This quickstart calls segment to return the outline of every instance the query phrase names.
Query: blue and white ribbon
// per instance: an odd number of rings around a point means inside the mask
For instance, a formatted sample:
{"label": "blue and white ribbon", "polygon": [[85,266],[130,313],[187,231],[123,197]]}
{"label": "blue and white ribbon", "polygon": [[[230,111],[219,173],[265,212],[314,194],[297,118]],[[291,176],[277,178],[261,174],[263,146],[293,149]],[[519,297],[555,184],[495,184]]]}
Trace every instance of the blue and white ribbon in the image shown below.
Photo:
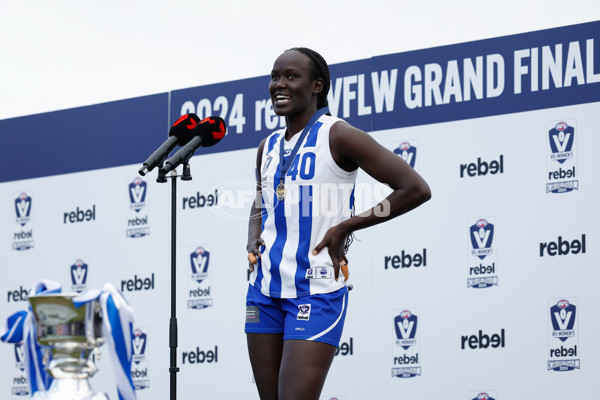
{"label": "blue and white ribbon", "polygon": [[133,353],[132,344],[134,315],[133,310],[119,291],[110,283],[106,283],[102,291],[95,289],[89,290],[72,299],[77,308],[86,303],[99,298],[101,304],[103,321],[103,331],[112,361],[116,382],[118,394],[120,400],[136,400],[136,395],[134,385],[131,376],[131,365]]}
{"label": "blue and white ribbon", "polygon": [[[43,361],[42,347],[37,343],[37,334],[31,304],[26,311],[19,311],[10,316],[7,320],[6,330],[0,338],[3,342],[14,343],[23,343],[25,362],[28,379],[32,396],[38,391],[44,391],[48,390],[53,379],[46,370]],[[61,287],[59,283],[51,280],[42,279],[35,281],[29,295],[36,295],[56,293],[61,293]],[[47,355],[49,362],[51,356],[49,351]]]}

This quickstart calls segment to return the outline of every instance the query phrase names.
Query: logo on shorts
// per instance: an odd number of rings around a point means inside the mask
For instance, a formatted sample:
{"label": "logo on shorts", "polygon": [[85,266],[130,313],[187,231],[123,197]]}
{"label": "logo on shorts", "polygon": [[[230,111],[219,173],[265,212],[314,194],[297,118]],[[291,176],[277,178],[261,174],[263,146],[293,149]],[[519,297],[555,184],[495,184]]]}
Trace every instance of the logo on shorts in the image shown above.
{"label": "logo on shorts", "polygon": [[311,304],[300,304],[302,305],[298,305],[299,311],[297,315],[297,320],[303,320],[308,321],[310,318]]}
{"label": "logo on shorts", "polygon": [[416,158],[417,152],[417,148],[413,145],[407,141],[401,143],[398,147],[393,150],[394,153],[397,154],[402,158],[413,168],[415,167]]}

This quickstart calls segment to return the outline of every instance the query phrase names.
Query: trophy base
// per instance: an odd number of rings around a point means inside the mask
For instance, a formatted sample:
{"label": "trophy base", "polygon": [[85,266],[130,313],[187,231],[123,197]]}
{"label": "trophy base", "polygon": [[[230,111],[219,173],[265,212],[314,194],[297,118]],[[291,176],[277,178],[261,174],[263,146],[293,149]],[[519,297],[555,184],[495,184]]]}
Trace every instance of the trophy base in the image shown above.
{"label": "trophy base", "polygon": [[97,393],[93,391],[87,379],[78,379],[61,378],[57,379],[54,379],[48,391],[44,392],[38,391],[32,398],[32,400],[109,400],[108,396],[103,393]]}

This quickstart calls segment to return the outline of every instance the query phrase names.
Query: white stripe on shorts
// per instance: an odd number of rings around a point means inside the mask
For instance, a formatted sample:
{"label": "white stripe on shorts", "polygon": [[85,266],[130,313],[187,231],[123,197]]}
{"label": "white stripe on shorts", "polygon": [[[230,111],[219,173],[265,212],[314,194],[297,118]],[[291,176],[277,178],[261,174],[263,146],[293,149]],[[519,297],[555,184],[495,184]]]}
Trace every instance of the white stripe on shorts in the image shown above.
{"label": "white stripe on shorts", "polygon": [[314,340],[319,338],[327,333],[335,327],[340,320],[343,314],[345,307],[346,297],[348,293],[346,292],[344,295],[341,312],[335,322],[329,327],[323,331],[314,336],[307,339],[306,340],[310,341],[314,341]]}

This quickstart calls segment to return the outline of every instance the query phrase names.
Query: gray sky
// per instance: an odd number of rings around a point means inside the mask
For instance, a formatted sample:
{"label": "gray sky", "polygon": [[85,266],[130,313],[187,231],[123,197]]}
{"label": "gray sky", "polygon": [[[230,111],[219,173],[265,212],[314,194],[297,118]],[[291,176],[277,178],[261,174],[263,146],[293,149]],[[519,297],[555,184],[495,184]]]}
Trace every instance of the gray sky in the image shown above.
{"label": "gray sky", "polygon": [[387,54],[600,20],[600,0],[506,0],[493,2],[484,0],[430,0],[400,1],[384,0],[340,1],[318,0],[215,0],[211,1],[111,0],[0,0],[0,119],[105,102],[196,86],[264,75],[269,73],[275,58],[285,49],[296,46],[307,46],[319,51],[330,64]]}

